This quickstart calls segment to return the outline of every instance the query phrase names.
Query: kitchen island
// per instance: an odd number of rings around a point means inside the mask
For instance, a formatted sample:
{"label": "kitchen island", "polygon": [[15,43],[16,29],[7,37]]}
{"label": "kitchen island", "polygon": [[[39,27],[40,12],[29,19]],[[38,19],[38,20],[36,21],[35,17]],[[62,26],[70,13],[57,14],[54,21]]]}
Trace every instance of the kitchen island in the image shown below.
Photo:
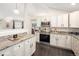
{"label": "kitchen island", "polygon": [[16,39],[11,36],[13,35],[1,36],[0,37],[0,56],[30,56],[35,52],[36,48],[36,36],[31,34],[24,34],[24,35],[22,34],[26,32],[22,32],[17,34],[18,35]]}

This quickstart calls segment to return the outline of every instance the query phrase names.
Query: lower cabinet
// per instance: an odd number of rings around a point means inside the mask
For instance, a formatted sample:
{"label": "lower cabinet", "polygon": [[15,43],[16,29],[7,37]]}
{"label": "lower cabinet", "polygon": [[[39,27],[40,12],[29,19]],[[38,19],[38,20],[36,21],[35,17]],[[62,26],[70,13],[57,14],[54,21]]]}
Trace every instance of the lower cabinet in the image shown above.
{"label": "lower cabinet", "polygon": [[66,35],[56,35],[58,36],[57,39],[57,46],[61,47],[62,48],[66,48]]}
{"label": "lower cabinet", "polygon": [[19,55],[17,56],[24,56],[24,42],[22,42],[13,46],[13,55],[15,56]]}
{"label": "lower cabinet", "polygon": [[72,48],[72,37],[68,35],[67,34],[66,41],[66,48],[67,48],[71,50]]}
{"label": "lower cabinet", "polygon": [[30,50],[31,52],[30,47],[30,40],[32,39],[27,39],[25,42],[25,56],[30,56]]}
{"label": "lower cabinet", "polygon": [[40,36],[39,38],[40,34],[38,33],[36,33],[36,41],[39,42],[40,38],[39,40]]}
{"label": "lower cabinet", "polygon": [[31,37],[33,38],[27,39],[24,41],[10,47],[0,51],[0,56],[30,56],[35,52],[36,48],[36,37]]}
{"label": "lower cabinet", "polygon": [[50,37],[50,45],[51,45],[63,48],[70,49],[71,49],[72,45],[71,47],[71,36],[65,35],[55,34],[51,34]]}
{"label": "lower cabinet", "polygon": [[6,48],[5,50],[0,51],[0,56],[12,56],[13,55],[12,51],[12,47],[8,47],[10,48]]}
{"label": "lower cabinet", "polygon": [[73,41],[72,45],[72,49],[75,54],[75,55],[79,56],[79,40],[73,37],[72,36],[72,41]]}
{"label": "lower cabinet", "polygon": [[50,45],[56,46],[57,41],[56,38],[57,36],[55,34],[51,34],[50,37]]}
{"label": "lower cabinet", "polygon": [[36,37],[34,37],[30,39],[25,41],[25,55],[28,56],[32,55],[35,51],[36,49]]}

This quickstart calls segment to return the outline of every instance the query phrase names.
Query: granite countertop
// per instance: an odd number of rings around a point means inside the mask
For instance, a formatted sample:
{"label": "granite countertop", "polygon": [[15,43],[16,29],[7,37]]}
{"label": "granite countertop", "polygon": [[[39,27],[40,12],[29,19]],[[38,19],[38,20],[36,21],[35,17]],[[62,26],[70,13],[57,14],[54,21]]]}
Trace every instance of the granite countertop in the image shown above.
{"label": "granite countertop", "polygon": [[36,35],[28,34],[22,37],[18,37],[18,39],[14,41],[11,41],[7,39],[0,42],[0,50],[3,50],[7,48],[17,44],[27,39],[29,39],[35,36]]}
{"label": "granite countertop", "polygon": [[51,32],[51,34],[63,35],[68,35],[74,37],[74,38],[79,40],[79,35],[76,35],[69,32],[59,31],[55,32]]}

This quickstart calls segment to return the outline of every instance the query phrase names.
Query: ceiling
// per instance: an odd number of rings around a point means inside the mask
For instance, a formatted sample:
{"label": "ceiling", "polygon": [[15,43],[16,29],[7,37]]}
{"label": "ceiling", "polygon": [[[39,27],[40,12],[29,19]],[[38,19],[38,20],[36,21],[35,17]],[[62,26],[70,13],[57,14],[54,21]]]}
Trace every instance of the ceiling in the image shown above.
{"label": "ceiling", "polygon": [[[67,12],[71,12],[79,10],[79,3],[78,3],[74,6],[73,6],[69,3],[26,3],[25,6],[26,10],[29,15],[33,14],[34,15],[36,13],[41,13],[39,12],[43,13],[41,12],[46,12],[46,13],[51,11],[55,9],[56,10],[64,11]],[[2,14],[3,16],[5,13],[5,16],[15,16],[15,13],[14,15],[13,11],[16,7],[16,4],[14,3],[0,3],[0,18]],[[22,3],[18,3],[18,8],[20,11],[20,15],[18,16],[22,17],[24,14],[24,4]]]}
{"label": "ceiling", "polygon": [[48,7],[50,9],[55,9],[63,11],[71,12],[79,10],[79,3],[76,3],[76,5],[71,5],[71,3],[37,3],[34,5],[38,6],[39,5],[44,7]]}
{"label": "ceiling", "polygon": [[76,5],[71,5],[71,3],[51,3],[53,4],[49,3],[45,5],[49,6],[48,7],[52,9],[53,8],[60,10],[67,11],[67,12],[71,12],[79,10],[79,3],[76,3]]}

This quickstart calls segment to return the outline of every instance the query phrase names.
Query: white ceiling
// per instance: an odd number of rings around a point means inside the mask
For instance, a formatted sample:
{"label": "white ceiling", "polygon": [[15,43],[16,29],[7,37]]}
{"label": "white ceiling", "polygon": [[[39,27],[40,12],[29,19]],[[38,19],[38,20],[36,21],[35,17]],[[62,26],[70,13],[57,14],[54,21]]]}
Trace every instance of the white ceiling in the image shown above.
{"label": "white ceiling", "polygon": [[77,4],[74,6],[70,4],[72,3],[38,3],[34,5],[38,6],[39,5],[43,7],[48,7],[50,9],[55,9],[63,11],[71,12],[79,10],[79,3],[75,3]]}
{"label": "white ceiling", "polygon": [[[26,3],[25,8],[26,6],[26,10],[28,14],[33,14],[31,13],[35,14],[33,13],[38,13],[42,12],[40,13],[45,12],[49,12],[53,10],[54,9],[62,11],[71,12],[79,10],[79,3],[78,3],[74,6],[73,6],[69,3]],[[0,3],[0,16],[4,14],[7,16],[15,16],[15,13],[14,15],[13,11],[16,7],[16,4],[14,3]],[[18,8],[20,11],[20,15],[18,16],[23,16],[24,12],[24,4],[22,3],[19,4],[18,2]]]}
{"label": "white ceiling", "polygon": [[52,9],[53,8],[60,10],[67,11],[67,12],[71,12],[79,10],[79,3],[76,3],[76,5],[71,5],[71,3],[51,3],[53,4],[49,3],[45,5],[49,6],[48,7]]}

